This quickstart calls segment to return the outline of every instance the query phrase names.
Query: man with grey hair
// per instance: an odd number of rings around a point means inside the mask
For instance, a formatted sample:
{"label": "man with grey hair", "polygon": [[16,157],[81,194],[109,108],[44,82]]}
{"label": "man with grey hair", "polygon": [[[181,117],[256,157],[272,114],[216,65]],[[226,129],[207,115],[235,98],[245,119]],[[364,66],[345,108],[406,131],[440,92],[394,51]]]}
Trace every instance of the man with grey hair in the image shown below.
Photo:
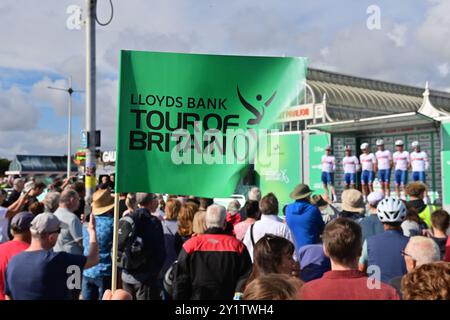
{"label": "man with grey hair", "polygon": [[7,197],[3,204],[3,207],[8,207],[18,200],[24,188],[25,183],[24,179],[20,178],[17,178],[13,180],[13,189],[9,195]]}
{"label": "man with grey hair", "polygon": [[46,194],[44,199],[43,200],[44,208],[44,212],[54,213],[58,208],[60,199],[60,193],[58,192],[53,191]]}
{"label": "man with grey hair", "polygon": [[231,300],[236,292],[242,292],[242,288],[251,271],[252,265],[250,257],[245,245],[234,237],[225,233],[226,219],[226,212],[225,207],[218,205],[211,205],[206,209],[205,221],[207,229],[204,233],[190,239],[184,243],[174,270],[173,291],[173,298],[176,300]]}
{"label": "man with grey hair", "polygon": [[136,193],[136,201],[139,208],[121,219],[124,223],[128,219],[132,219],[135,225],[136,237],[139,237],[142,248],[142,254],[146,257],[136,266],[131,270],[123,268],[122,273],[123,289],[130,293],[134,300],[160,300],[160,294],[158,280],[158,276],[164,264],[166,255],[163,228],[160,220],[151,214],[158,208],[158,200],[156,194],[152,193]]}
{"label": "man with grey hair", "polygon": [[79,219],[73,212],[79,208],[79,195],[75,190],[69,189],[65,189],[60,196],[59,205],[58,209],[54,212],[55,216],[61,221],[61,231],[59,235],[58,240],[54,248],[55,252],[63,251],[68,253],[81,255],[83,254],[82,239],[83,238],[82,231],[82,225]]}
{"label": "man with grey hair", "polygon": [[[248,192],[248,201],[255,201],[259,202],[261,199],[261,193],[260,188],[256,187],[252,187]],[[240,220],[243,221],[247,218],[247,214],[244,205],[240,210]]]}
{"label": "man with grey hair", "polygon": [[[409,241],[407,245],[402,253],[405,261],[407,272],[410,273],[419,266],[435,262],[440,260],[440,250],[437,244],[430,238],[422,236],[414,236],[409,239]],[[390,285],[394,287],[397,291],[401,298],[401,281],[403,276],[393,278],[390,282]]]}
{"label": "man with grey hair", "polygon": [[256,187],[253,187],[249,190],[248,195],[248,200],[260,201],[261,199],[261,193],[260,188]]}
{"label": "man with grey hair", "polygon": [[228,205],[227,207],[226,220],[230,226],[229,227],[231,231],[234,234],[233,230],[235,225],[239,223],[241,220],[241,216],[239,212],[241,206],[238,200],[232,200]]}
{"label": "man with grey hair", "polygon": [[218,205],[212,205],[207,208],[205,218],[205,222],[207,229],[212,228],[217,228],[219,229],[224,228],[226,219],[226,214],[225,207]]}

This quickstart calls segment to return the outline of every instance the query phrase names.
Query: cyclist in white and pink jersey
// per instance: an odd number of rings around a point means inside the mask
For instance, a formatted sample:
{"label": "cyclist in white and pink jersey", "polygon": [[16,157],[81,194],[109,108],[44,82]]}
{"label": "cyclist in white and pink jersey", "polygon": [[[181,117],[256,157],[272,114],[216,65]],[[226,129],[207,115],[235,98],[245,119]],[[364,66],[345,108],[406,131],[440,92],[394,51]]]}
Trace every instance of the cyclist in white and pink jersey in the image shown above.
{"label": "cyclist in white and pink jersey", "polygon": [[424,183],[426,183],[426,176],[425,171],[427,171],[429,167],[429,161],[426,152],[422,151],[421,151],[419,142],[415,140],[412,144],[414,151],[410,153],[410,158],[412,170],[412,175],[413,181],[420,181]]}
{"label": "cyclist in white and pink jersey", "polygon": [[390,181],[391,171],[393,164],[393,160],[392,155],[390,151],[384,148],[384,139],[377,139],[376,143],[378,150],[375,154],[377,161],[377,166],[376,166],[378,173],[378,178],[382,188],[382,192],[384,193],[386,197],[390,197]]}
{"label": "cyclist in white and pink jersey", "polygon": [[329,191],[328,187],[329,185],[332,195],[332,202],[336,202],[337,198],[334,186],[334,173],[336,169],[336,161],[334,156],[332,155],[331,146],[326,146],[326,154],[322,156],[322,175],[321,179],[325,190],[325,194],[329,196]]}
{"label": "cyclist in white and pink jersey", "polygon": [[360,155],[361,171],[362,169],[361,178],[361,182],[364,199],[365,202],[369,193],[373,192],[373,184],[375,173],[375,169],[376,159],[374,154],[369,151],[369,143],[362,143],[360,149],[364,152]]}
{"label": "cyclist in white and pink jersey", "polygon": [[407,183],[408,171],[409,166],[410,168],[410,157],[409,152],[404,150],[404,142],[401,140],[396,140],[395,144],[397,151],[393,155],[393,160],[395,168],[395,172],[394,174],[396,185],[395,187],[398,198],[406,199],[401,195],[401,192],[404,192],[404,189]]}
{"label": "cyclist in white and pink jersey", "polygon": [[355,189],[356,185],[356,172],[359,171],[359,161],[357,157],[353,155],[352,154],[352,150],[351,148],[348,144],[345,148],[345,150],[346,156],[344,157],[342,161],[344,172],[344,178],[346,185],[346,189],[351,188]]}

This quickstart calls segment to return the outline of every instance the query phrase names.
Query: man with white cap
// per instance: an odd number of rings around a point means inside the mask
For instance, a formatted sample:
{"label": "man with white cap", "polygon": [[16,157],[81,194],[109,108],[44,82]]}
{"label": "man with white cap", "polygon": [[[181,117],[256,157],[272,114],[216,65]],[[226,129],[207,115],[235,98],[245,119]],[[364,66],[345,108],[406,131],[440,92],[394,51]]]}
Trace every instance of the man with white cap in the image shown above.
{"label": "man with white cap", "polygon": [[410,159],[409,152],[404,149],[404,143],[402,140],[397,140],[395,143],[396,149],[397,151],[393,155],[393,160],[395,168],[395,181],[396,185],[395,189],[398,197],[404,200],[406,198],[400,194],[404,191],[404,187],[406,186],[407,182],[408,173],[408,169],[410,165]]}
{"label": "man with white cap", "polygon": [[336,162],[335,158],[332,154],[332,149],[329,144],[326,148],[326,154],[322,156],[321,163],[322,161],[322,174],[321,178],[324,188],[325,194],[329,195],[329,191],[328,187],[329,185],[332,195],[332,201],[335,202],[337,201],[336,192],[334,186],[334,173],[336,169]]}
{"label": "man with white cap", "polygon": [[384,139],[377,139],[376,143],[378,150],[375,154],[377,162],[378,178],[381,185],[382,191],[385,195],[385,196],[390,197],[390,180],[391,170],[393,163],[392,155],[390,151],[384,148]]}
{"label": "man with white cap", "polygon": [[43,213],[38,215],[32,220],[30,228],[31,236],[31,243],[28,249],[12,257],[8,265],[5,275],[5,291],[6,299],[21,300],[69,300],[71,297],[69,291],[75,287],[81,285],[81,277],[83,268],[89,268],[97,264],[99,260],[99,253],[96,238],[95,218],[92,216],[89,222],[89,253],[87,257],[80,255],[76,255],[65,252],[55,252],[52,250],[56,243],[61,228],[61,224],[59,220],[54,214],[48,213]]}
{"label": "man with white cap", "polygon": [[352,156],[352,151],[351,146],[347,145],[345,148],[345,151],[346,155],[343,159],[344,178],[346,185],[346,189],[351,188],[355,189],[356,183],[356,172],[359,171],[359,161],[357,157],[353,155]]}
{"label": "man with white cap", "polygon": [[426,182],[426,176],[425,171],[428,170],[429,166],[429,162],[428,157],[426,152],[422,151],[421,150],[420,145],[418,141],[413,141],[412,146],[414,150],[411,154],[410,159],[411,157],[412,177],[413,181],[420,181],[424,183]]}
{"label": "man with white cap", "polygon": [[370,193],[367,198],[368,206],[368,215],[359,221],[362,231],[362,235],[363,241],[370,237],[380,233],[384,232],[383,224],[379,220],[377,214],[377,206],[380,201],[384,199],[384,194],[378,191]]}
{"label": "man with white cap", "polygon": [[[416,182],[416,181],[420,181],[426,184],[426,176],[425,171],[427,171],[429,167],[429,160],[426,152],[421,151],[420,145],[418,141],[412,141],[412,147],[414,150],[410,155],[410,160],[412,171],[412,180]],[[427,203],[427,197],[425,194],[424,202]]]}
{"label": "man with white cap", "polygon": [[362,169],[361,178],[361,182],[364,200],[366,203],[367,199],[368,192],[373,192],[373,187],[374,175],[376,160],[374,154],[369,151],[369,143],[362,143],[360,147],[362,154],[360,155],[361,171]]}

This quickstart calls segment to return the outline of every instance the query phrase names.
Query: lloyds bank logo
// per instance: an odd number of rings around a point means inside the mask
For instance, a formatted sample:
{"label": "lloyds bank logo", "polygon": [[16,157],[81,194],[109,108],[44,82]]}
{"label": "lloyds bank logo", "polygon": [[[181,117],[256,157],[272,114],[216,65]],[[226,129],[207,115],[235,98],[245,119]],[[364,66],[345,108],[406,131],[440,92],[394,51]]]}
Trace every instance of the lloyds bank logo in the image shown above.
{"label": "lloyds bank logo", "polygon": [[[255,106],[253,105],[246,99],[244,97],[241,93],[239,87],[239,85],[237,85],[237,91],[240,101],[244,107],[254,115],[254,118],[252,118],[247,121],[247,125],[252,126],[250,125],[255,125],[259,124],[264,116],[265,110],[273,101],[276,95],[277,91],[274,91],[272,95],[261,105],[259,106]],[[255,98],[258,103],[259,103],[263,100],[263,96],[261,94],[257,94]]]}

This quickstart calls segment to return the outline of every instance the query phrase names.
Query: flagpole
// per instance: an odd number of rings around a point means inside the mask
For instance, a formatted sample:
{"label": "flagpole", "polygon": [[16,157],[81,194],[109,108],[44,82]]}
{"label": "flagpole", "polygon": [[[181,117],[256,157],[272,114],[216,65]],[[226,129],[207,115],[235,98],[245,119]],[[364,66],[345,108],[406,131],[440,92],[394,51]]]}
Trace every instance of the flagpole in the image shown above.
{"label": "flagpole", "polygon": [[114,223],[113,236],[112,259],[112,279],[111,290],[113,294],[116,289],[117,289],[117,268],[118,246],[118,234],[119,212],[119,193],[116,191],[114,195]]}

